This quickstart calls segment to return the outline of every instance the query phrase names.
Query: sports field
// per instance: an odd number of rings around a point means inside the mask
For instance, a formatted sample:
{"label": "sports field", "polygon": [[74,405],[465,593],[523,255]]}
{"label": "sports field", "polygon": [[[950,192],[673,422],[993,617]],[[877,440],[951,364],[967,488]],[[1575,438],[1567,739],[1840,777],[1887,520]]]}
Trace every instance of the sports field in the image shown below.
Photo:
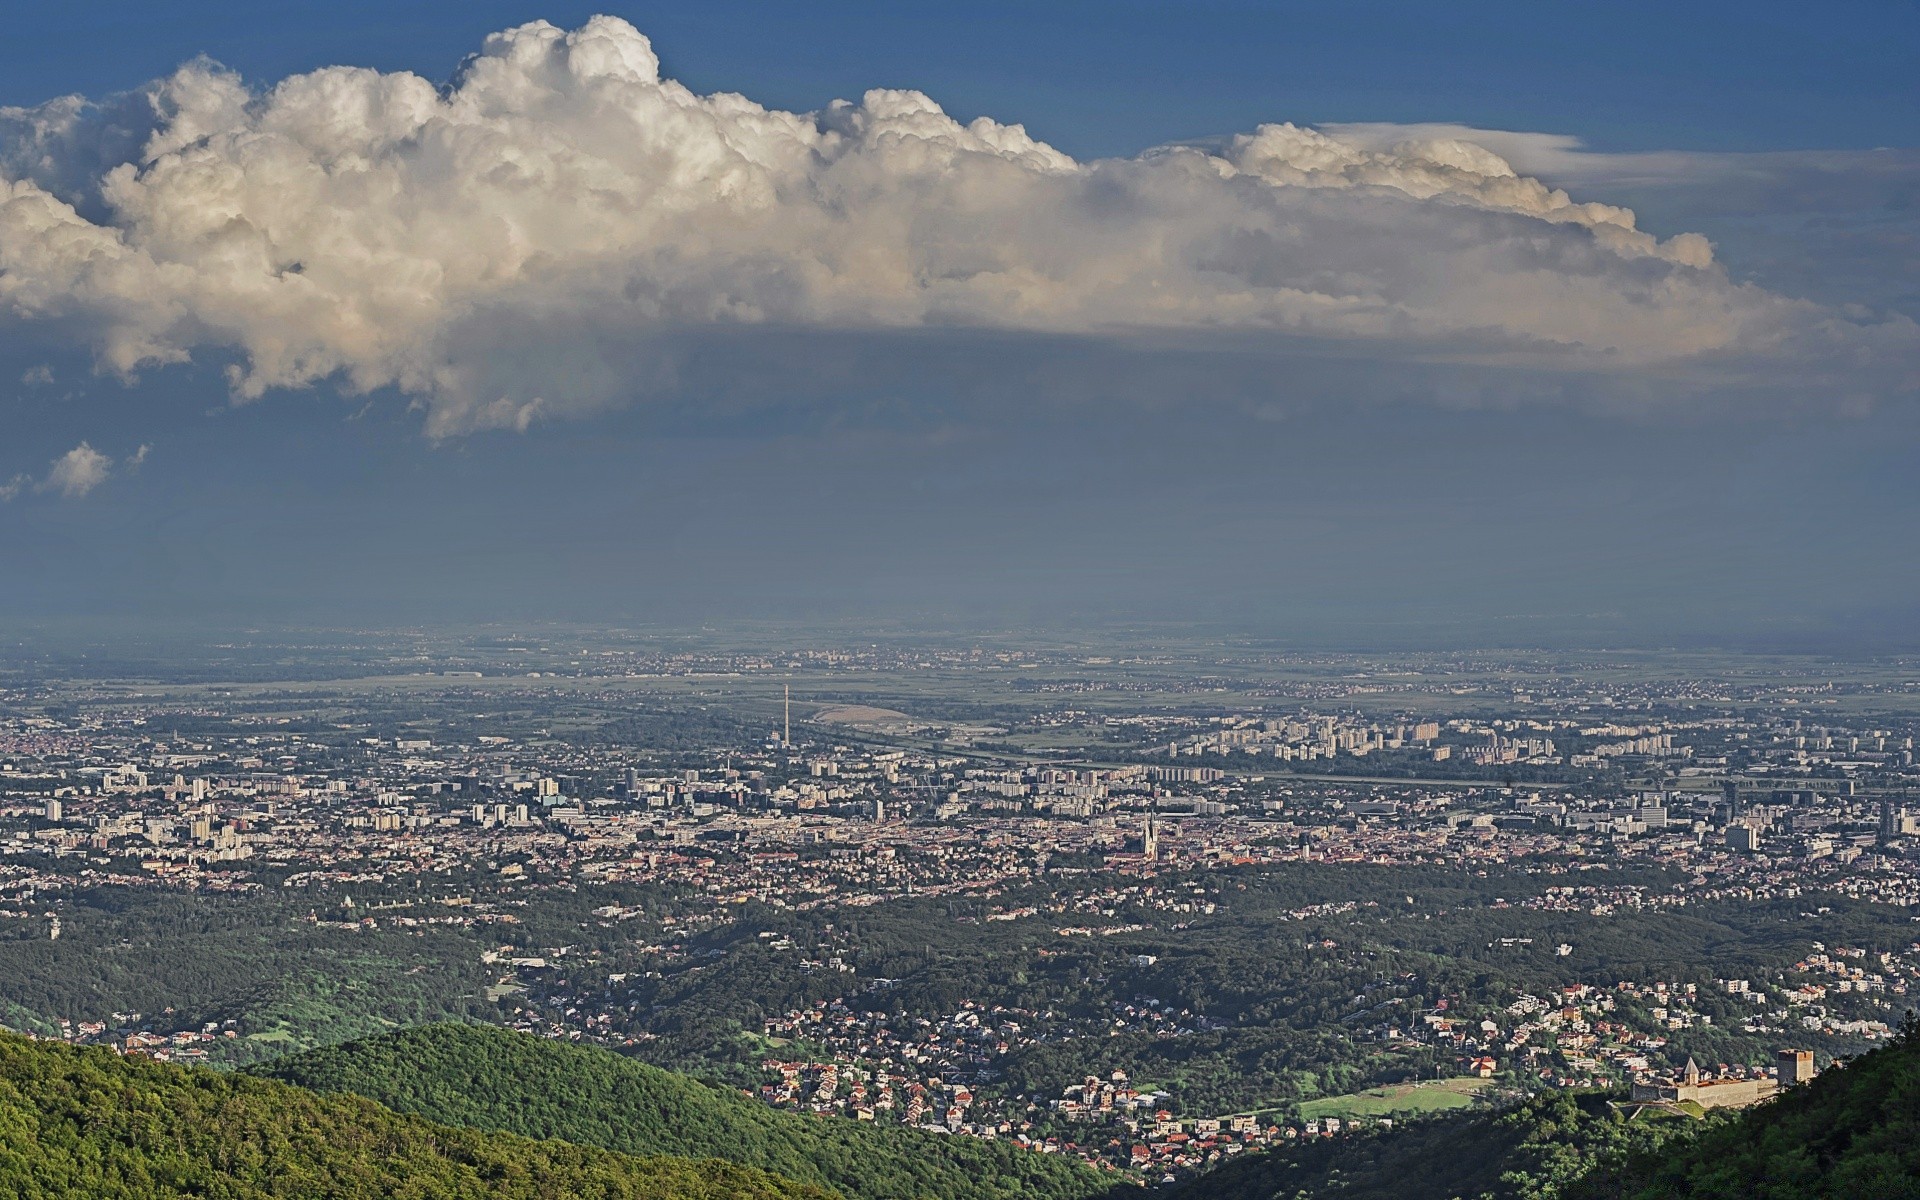
{"label": "sports field", "polygon": [[1480,1093],[1493,1086],[1493,1081],[1479,1078],[1456,1078],[1372,1088],[1361,1092],[1328,1097],[1301,1103],[1298,1112],[1303,1119],[1370,1117],[1385,1117],[1400,1114],[1422,1114],[1471,1106]]}

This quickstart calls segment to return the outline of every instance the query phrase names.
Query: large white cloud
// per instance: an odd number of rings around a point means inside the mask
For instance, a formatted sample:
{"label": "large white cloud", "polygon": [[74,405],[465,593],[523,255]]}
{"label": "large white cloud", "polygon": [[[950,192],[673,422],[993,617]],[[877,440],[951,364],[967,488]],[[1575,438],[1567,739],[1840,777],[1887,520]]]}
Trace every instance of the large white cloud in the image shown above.
{"label": "large white cloud", "polygon": [[780,328],[841,334],[950,328],[1258,346],[1331,338],[1370,353],[1482,359],[1608,374],[1823,360],[1912,366],[1916,336],[1906,318],[1838,313],[1730,280],[1701,236],[1654,237],[1623,208],[1571,200],[1470,139],[1425,130],[1395,141],[1272,124],[1208,150],[1170,146],[1129,159],[1077,162],[1010,124],[956,121],[920,92],[882,90],[805,115],[765,109],[736,94],[701,96],[662,76],[650,42],[625,22],[601,16],[570,32],[539,22],[495,35],[444,90],[417,76],[337,67],[287,79],[261,93],[211,63],[192,64],[134,96],[0,111],[0,312],[91,343],[104,367],[124,374],[206,353],[230,356],[237,397],[334,378],[353,390],[396,386],[422,401],[435,434],[506,425],[672,389],[674,339]]}

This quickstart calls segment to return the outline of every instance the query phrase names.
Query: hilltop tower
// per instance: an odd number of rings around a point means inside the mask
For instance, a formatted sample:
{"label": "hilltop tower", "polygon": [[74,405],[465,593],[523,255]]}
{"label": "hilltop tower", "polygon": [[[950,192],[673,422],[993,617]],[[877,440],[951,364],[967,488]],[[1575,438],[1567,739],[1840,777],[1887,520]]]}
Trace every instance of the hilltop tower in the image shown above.
{"label": "hilltop tower", "polygon": [[1816,1073],[1812,1051],[1803,1049],[1783,1049],[1777,1053],[1777,1082],[1779,1087],[1784,1089],[1811,1080]]}

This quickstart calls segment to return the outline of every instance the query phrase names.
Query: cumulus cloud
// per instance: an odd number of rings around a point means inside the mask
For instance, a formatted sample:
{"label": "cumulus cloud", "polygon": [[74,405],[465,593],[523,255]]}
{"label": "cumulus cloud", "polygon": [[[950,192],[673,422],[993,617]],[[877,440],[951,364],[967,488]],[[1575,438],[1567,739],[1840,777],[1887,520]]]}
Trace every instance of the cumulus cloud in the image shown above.
{"label": "cumulus cloud", "polygon": [[1373,152],[1432,144],[1463,143],[1485,148],[1521,173],[1572,186],[1654,185],[1712,189],[1726,206],[1739,208],[1754,204],[1777,204],[1782,198],[1804,205],[1816,189],[1822,201],[1884,203],[1911,189],[1920,154],[1914,149],[1729,151],[1674,150],[1615,152],[1595,150],[1578,137],[1562,134],[1487,129],[1452,123],[1336,123],[1322,127],[1329,136]]}
{"label": "cumulus cloud", "polygon": [[1920,191],[1920,147],[1841,150],[1815,149],[1728,152],[1676,151],[1607,152],[1595,150],[1574,137],[1439,125],[1329,125],[1328,134],[1370,149],[1438,139],[1470,142],[1496,152],[1520,172],[1577,192],[1598,191],[1634,207],[1645,219],[1670,226],[1708,230],[1721,256],[1738,263],[1737,274],[1769,288],[1851,313],[1876,311],[1920,319],[1920,209],[1912,201]]}
{"label": "cumulus cloud", "polygon": [[[10,501],[29,491],[73,499],[86,496],[106,481],[116,467],[116,460],[84,441],[51,462],[45,474],[37,479],[26,473],[18,473],[0,487],[0,502]],[[151,447],[143,444],[123,461],[128,469],[138,468],[146,459]]]}
{"label": "cumulus cloud", "polygon": [[1328,338],[1354,351],[1613,373],[1751,369],[1814,361],[1911,366],[1920,337],[1905,317],[1839,312],[1730,279],[1699,234],[1651,235],[1626,208],[1578,200],[1519,171],[1485,142],[1432,128],[1394,139],[1273,124],[1210,147],[1164,147],[1130,158],[1077,162],[1010,123],[955,120],[918,91],[876,90],[807,115],[766,109],[737,94],[698,95],[663,75],[650,42],[623,20],[598,16],[573,32],[536,22],[493,36],[444,89],[414,75],[330,67],[256,91],[218,65],[199,61],[131,96],[0,110],[0,313],[91,344],[103,368],[124,375],[205,355],[225,358],[237,398],[330,380],[356,392],[394,386],[420,401],[435,435],[506,426],[674,390],[686,343],[779,329],[836,336],[959,330],[1269,348]]}
{"label": "cumulus cloud", "polygon": [[53,462],[47,476],[40,485],[40,490],[55,492],[65,497],[76,498],[87,494],[106,480],[113,466],[112,458],[92,448],[89,444],[83,442]]}

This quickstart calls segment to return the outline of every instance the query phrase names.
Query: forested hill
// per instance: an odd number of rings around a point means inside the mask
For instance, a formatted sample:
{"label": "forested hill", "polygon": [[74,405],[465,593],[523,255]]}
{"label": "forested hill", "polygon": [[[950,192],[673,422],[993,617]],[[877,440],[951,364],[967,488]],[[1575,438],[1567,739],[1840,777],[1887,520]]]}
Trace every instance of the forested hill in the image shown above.
{"label": "forested hill", "polygon": [[1701,1200],[1920,1200],[1920,1023],[1910,1018],[1898,1040],[1768,1102],[1737,1113],[1718,1112],[1703,1120],[1617,1103],[1618,1094],[1553,1092],[1500,1112],[1438,1118],[1373,1136],[1321,1140],[1244,1158],[1194,1180],[1174,1194],[1179,1200]]}
{"label": "forested hill", "polygon": [[1910,1200],[1920,1196],[1920,1021],[1910,1014],[1896,1042],[1823,1074],[1771,1102],[1743,1112],[1737,1120],[1707,1125],[1696,1138],[1671,1144],[1664,1153],[1636,1160],[1619,1187],[1591,1189],[1579,1199],[1716,1200],[1726,1196],[1765,1200]]}
{"label": "forested hill", "polygon": [[651,1200],[830,1200],[825,1192],[750,1168],[675,1158],[637,1158],[598,1149],[446,1126],[391,1111],[363,1098],[320,1095],[278,1082],[118,1056],[108,1049],[80,1049],[0,1033],[0,1195],[12,1200],[186,1200]]}
{"label": "forested hill", "polygon": [[1240,1158],[1193,1181],[1175,1193],[1176,1200],[1293,1200],[1297,1197],[1364,1200],[1570,1200],[1572,1189],[1615,1177],[1631,1152],[1646,1152],[1691,1130],[1695,1122],[1684,1116],[1644,1115],[1632,1120],[1609,1104],[1607,1093],[1550,1092],[1503,1111],[1429,1119],[1382,1134],[1317,1140]]}
{"label": "forested hill", "polygon": [[777,1111],[738,1093],[723,1091],[599,1048],[560,1043],[489,1026],[431,1025],[299,1054],[253,1068],[255,1072],[324,1092],[355,1092],[398,1110],[456,1124],[569,1141],[632,1153],[725,1159],[834,1189],[852,1200],[1070,1200],[1102,1194],[1114,1186],[1115,1178],[1072,1160],[1030,1151],[1015,1145]]}
{"label": "forested hill", "polygon": [[[1046,1200],[1102,1194],[1111,1180],[1076,1164],[1005,1145],[786,1114],[610,1053],[483,1027],[433,1026],[298,1056],[269,1069],[295,1083],[179,1066],[0,1034],[0,1196],[32,1200],[79,1196],[121,1200],[337,1200],[832,1200],[832,1191],[861,1200]],[[1910,1021],[1899,1040],[1760,1107],[1700,1122],[1611,1104],[1605,1094],[1549,1093],[1502,1112],[1423,1122],[1376,1136],[1318,1141],[1236,1161],[1179,1189],[1174,1200],[1720,1200],[1917,1200],[1920,1196],[1920,1025]]]}

